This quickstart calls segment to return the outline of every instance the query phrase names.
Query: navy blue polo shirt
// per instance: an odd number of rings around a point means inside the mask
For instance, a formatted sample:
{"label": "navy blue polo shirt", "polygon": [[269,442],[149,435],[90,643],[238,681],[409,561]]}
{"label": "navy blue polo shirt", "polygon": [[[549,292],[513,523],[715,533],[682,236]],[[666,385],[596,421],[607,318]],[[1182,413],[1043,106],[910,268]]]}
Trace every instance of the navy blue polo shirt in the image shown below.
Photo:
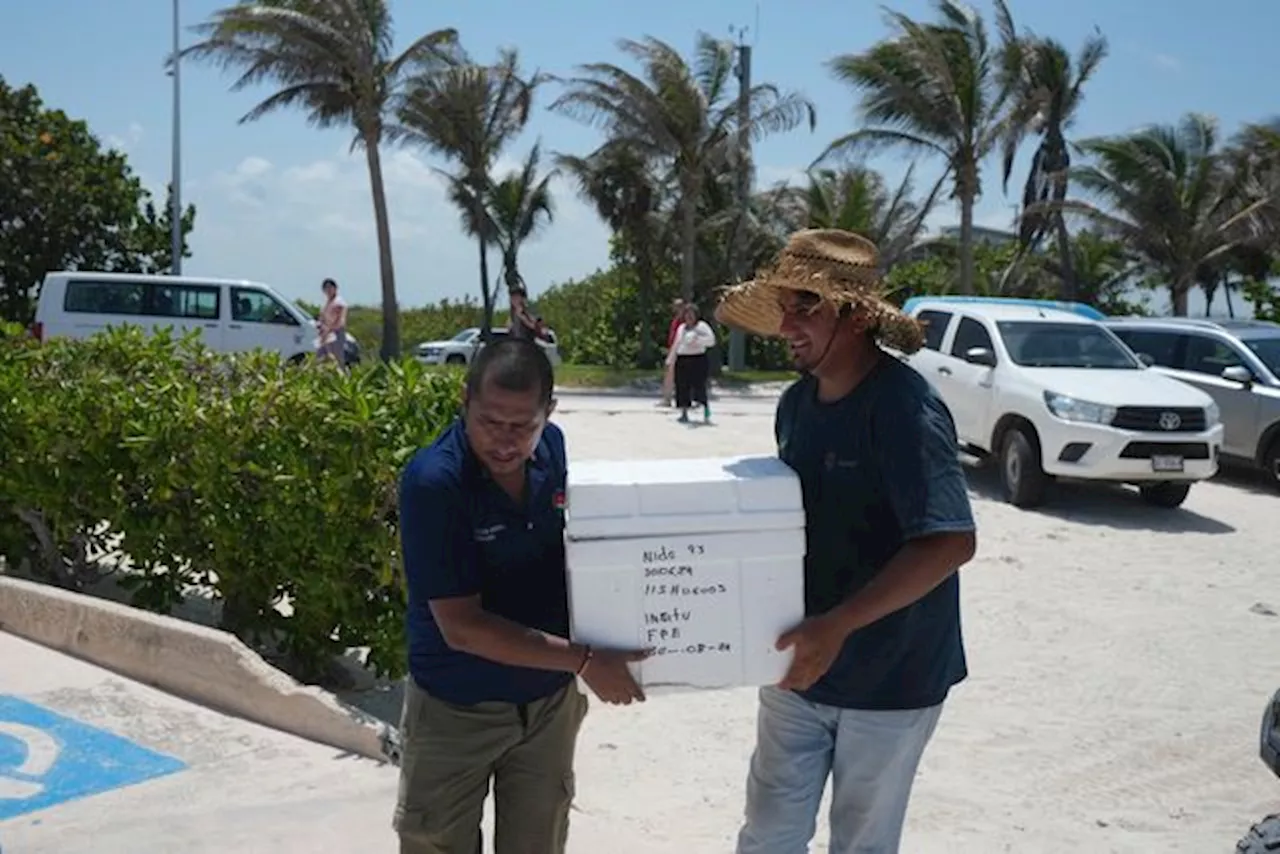
{"label": "navy blue polo shirt", "polygon": [[566,587],[563,502],[567,471],[564,437],[558,426],[548,424],[531,460],[526,464],[527,483],[523,502],[516,502],[491,479],[471,450],[461,418],[409,461],[400,482],[400,521],[402,550],[408,589],[407,631],[410,675],[425,692],[442,701],[466,706],[490,700],[522,704],[550,696],[575,678],[570,673],[509,666],[449,648],[428,606],[431,599],[479,595],[483,609],[522,625],[565,638],[570,634]]}
{"label": "navy blue polo shirt", "polygon": [[[936,533],[974,531],[974,523],[951,413],[928,382],[909,366],[886,354],[849,396],[826,404],[817,400],[817,380],[806,376],[785,391],[780,401],[775,428],[780,458],[796,471],[801,481],[806,521],[805,598],[808,616],[828,612],[871,580],[910,539]],[[851,634],[829,672],[801,695],[814,702],[844,708],[884,710],[925,708],[943,702],[951,686],[968,676],[960,623],[958,575],[954,575],[921,599]]]}

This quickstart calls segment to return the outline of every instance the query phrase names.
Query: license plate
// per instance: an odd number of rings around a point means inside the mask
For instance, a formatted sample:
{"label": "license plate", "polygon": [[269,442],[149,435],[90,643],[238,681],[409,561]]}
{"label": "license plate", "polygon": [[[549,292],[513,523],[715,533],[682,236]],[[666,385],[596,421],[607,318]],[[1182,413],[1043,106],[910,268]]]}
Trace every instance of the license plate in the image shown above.
{"label": "license plate", "polygon": [[1184,458],[1181,456],[1167,455],[1154,455],[1151,460],[1153,472],[1182,472],[1184,469]]}

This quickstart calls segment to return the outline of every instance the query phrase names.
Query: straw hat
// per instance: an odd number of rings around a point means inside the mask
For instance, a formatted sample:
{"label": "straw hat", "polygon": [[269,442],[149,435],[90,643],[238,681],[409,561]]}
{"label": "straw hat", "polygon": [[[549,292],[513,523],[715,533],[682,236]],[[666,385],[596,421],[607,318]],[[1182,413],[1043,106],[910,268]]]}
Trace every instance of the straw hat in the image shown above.
{"label": "straw hat", "polygon": [[850,306],[870,317],[872,333],[881,343],[908,354],[919,350],[923,343],[923,327],[885,299],[887,293],[880,275],[877,248],[871,241],[856,233],[834,229],[811,229],[794,233],[771,265],[758,272],[754,280],[725,289],[715,312],[717,321],[752,334],[768,337],[779,337],[782,318],[779,296],[786,290],[812,293],[836,307]]}

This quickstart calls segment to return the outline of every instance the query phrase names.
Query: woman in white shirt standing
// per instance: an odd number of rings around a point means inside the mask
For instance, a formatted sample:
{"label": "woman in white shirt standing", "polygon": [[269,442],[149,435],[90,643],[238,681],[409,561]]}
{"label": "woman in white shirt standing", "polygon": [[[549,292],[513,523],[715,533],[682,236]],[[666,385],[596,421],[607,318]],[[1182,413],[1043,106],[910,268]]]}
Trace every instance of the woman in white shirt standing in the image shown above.
{"label": "woman in white shirt standing", "polygon": [[677,329],[674,344],[669,351],[668,360],[674,363],[674,381],[677,407],[682,411],[678,421],[685,423],[689,421],[688,410],[695,403],[702,403],[705,423],[710,421],[710,414],[708,390],[709,360],[707,351],[717,343],[715,333],[707,323],[700,319],[697,307],[689,303],[684,310],[684,320]]}

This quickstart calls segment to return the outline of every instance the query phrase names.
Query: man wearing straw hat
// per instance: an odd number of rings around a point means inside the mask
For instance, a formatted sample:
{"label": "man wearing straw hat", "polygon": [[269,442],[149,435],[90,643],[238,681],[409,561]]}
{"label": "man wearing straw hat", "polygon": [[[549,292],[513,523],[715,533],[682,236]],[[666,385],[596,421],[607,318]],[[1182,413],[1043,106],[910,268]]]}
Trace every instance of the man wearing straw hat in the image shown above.
{"label": "man wearing straw hat", "polygon": [[717,308],[716,318],[747,333],[785,338],[801,377],[780,398],[775,425],[779,456],[800,475],[806,517],[805,620],[776,641],[779,649],[792,649],[793,661],[781,684],[760,689],[757,739],[747,783],[745,821],[738,838],[737,854],[799,854],[808,850],[827,777],[833,777],[830,840],[831,854],[888,854],[898,851],[913,779],[950,688],[968,675],[960,626],[958,569],[975,554],[975,528],[951,414],[926,380],[880,345],[911,354],[922,345],[922,329],[885,299],[875,245],[857,234],[835,230],[809,230],[793,235],[770,268],[760,271],[754,281],[728,289]]}

